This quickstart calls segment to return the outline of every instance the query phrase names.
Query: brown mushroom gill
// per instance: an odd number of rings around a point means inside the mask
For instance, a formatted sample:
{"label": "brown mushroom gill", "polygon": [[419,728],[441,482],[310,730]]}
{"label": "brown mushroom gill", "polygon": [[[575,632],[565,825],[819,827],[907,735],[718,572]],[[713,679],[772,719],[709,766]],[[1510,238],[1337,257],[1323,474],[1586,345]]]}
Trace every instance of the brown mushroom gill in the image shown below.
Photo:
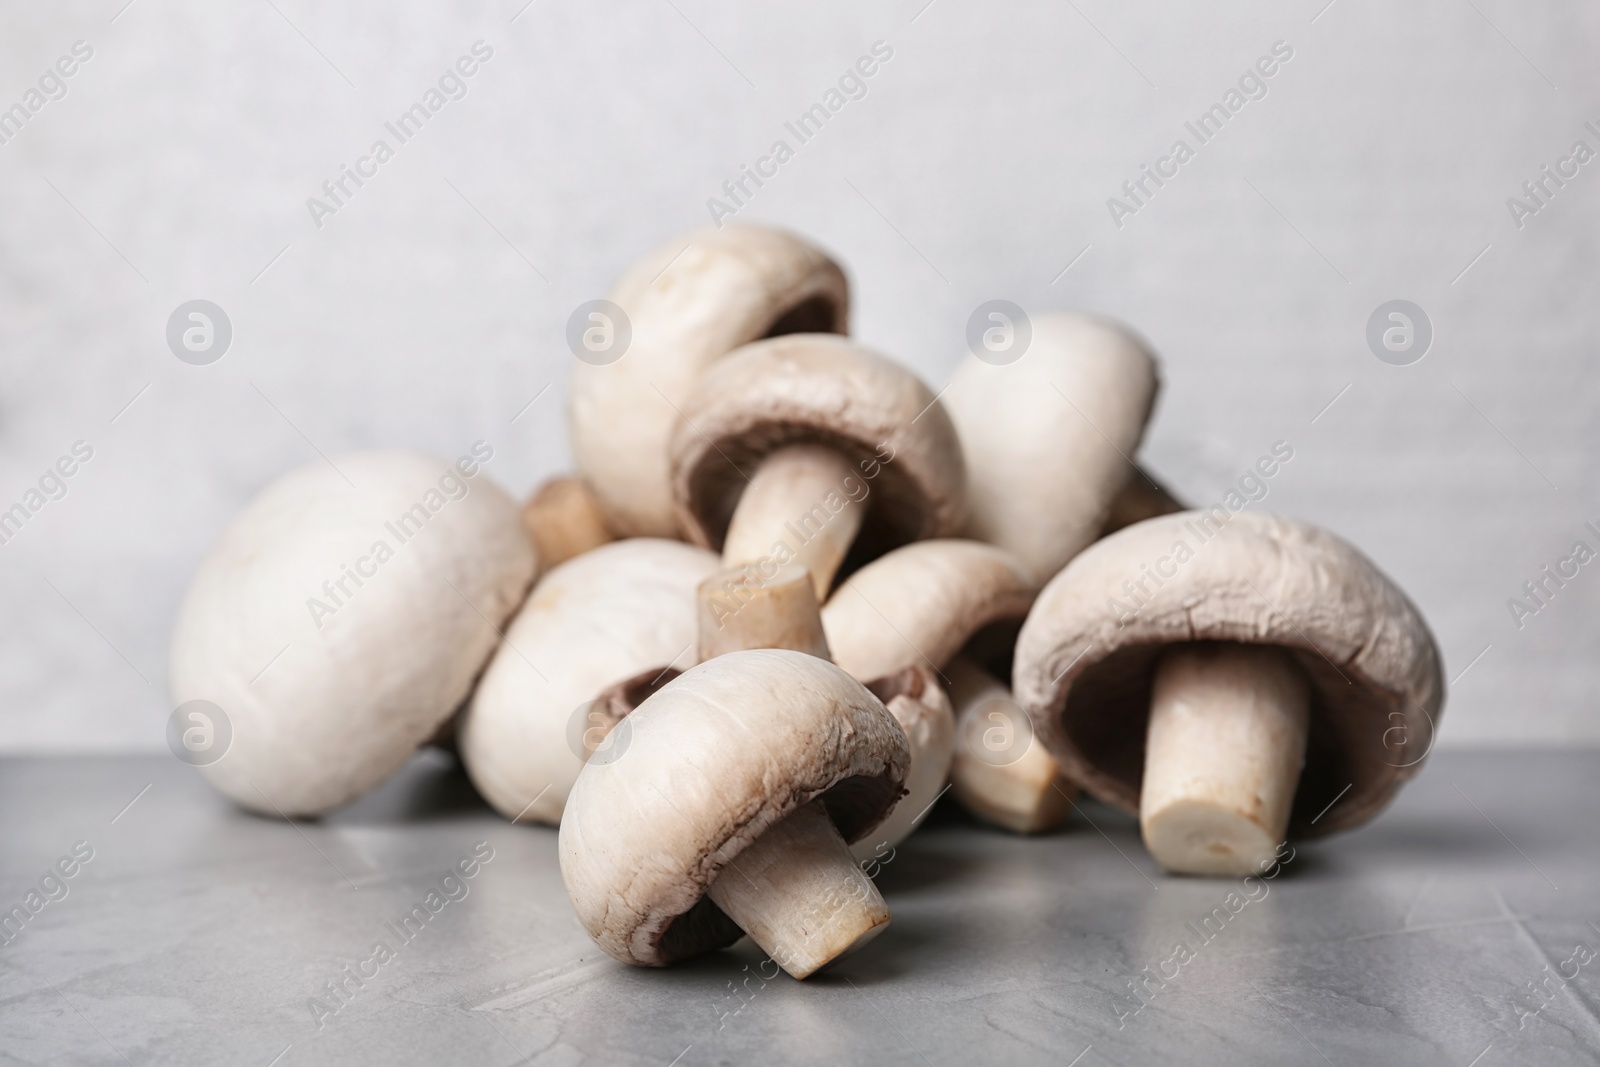
{"label": "brown mushroom gill", "polygon": [[[1148,715],[1154,695],[1157,670],[1167,644],[1143,644],[1120,649],[1086,669],[1076,680],[1060,714],[1061,730],[1072,738],[1074,747],[1081,754],[1071,771],[1101,799],[1126,811],[1138,813],[1146,760]],[[1305,753],[1289,821],[1293,835],[1310,838],[1342,827],[1346,812],[1336,810],[1314,824],[1310,822],[1349,785],[1345,797],[1366,795],[1385,787],[1394,757],[1382,745],[1389,713],[1363,708],[1364,698],[1339,699],[1339,690],[1351,688],[1340,674],[1351,675],[1350,667],[1334,668],[1313,650],[1285,648],[1283,652],[1309,680]]]}

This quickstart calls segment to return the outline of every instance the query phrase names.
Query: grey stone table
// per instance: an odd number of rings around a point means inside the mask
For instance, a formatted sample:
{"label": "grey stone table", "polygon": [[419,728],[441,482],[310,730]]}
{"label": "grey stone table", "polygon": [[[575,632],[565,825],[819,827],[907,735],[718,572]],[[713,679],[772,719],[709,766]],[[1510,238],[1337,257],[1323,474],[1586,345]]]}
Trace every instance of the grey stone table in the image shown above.
{"label": "grey stone table", "polygon": [[1062,832],[1030,841],[980,829],[944,807],[876,876],[896,915],[890,930],[865,951],[803,985],[778,975],[748,943],[668,972],[629,969],[599,954],[573,918],[561,884],[553,829],[509,825],[483,806],[447,756],[427,752],[377,793],[323,821],[292,824],[239,813],[173,758],[0,759],[0,907],[38,907],[0,946],[0,1063],[231,1064],[439,1063],[504,1064],[1109,1064],[1591,1064],[1600,1058],[1600,892],[1600,753],[1532,754],[1440,753],[1380,821],[1358,833],[1302,847],[1270,883],[1163,878],[1142,850],[1134,821],[1089,802]]}

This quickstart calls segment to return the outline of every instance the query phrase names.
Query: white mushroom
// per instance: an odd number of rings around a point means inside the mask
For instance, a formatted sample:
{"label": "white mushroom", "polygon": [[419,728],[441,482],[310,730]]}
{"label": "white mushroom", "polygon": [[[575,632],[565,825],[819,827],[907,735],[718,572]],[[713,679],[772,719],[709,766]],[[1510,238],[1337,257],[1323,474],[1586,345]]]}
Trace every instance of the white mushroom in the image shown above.
{"label": "white mushroom", "polygon": [[453,465],[406,451],[355,453],[297,470],[266,488],[225,531],[194,577],[175,625],[170,656],[170,692],[176,704],[205,699],[222,710],[233,733],[229,750],[202,771],[216,788],[244,807],[270,814],[315,815],[341,805],[379,784],[436,732],[463,700],[498,640],[497,629],[522,599],[535,569],[535,557],[514,504],[468,457]]}
{"label": "white mushroom", "polygon": [[518,820],[558,824],[571,787],[587,757],[604,742],[614,724],[651,690],[696,662],[695,586],[718,566],[715,555],[679,542],[642,538],[609,543],[557,566],[541,579],[512,623],[459,723],[459,746],[464,765],[480,793],[503,815]]}
{"label": "white mushroom", "polygon": [[1016,361],[996,366],[970,355],[960,364],[942,398],[960,436],[967,469],[971,505],[968,535],[1013,551],[1043,583],[1102,532],[1113,503],[1134,470],[1131,464],[1159,388],[1155,359],[1142,341],[1115,323],[1082,315],[1054,314],[1033,318],[1031,344]]}
{"label": "white mushroom", "polygon": [[1310,837],[1356,826],[1373,817],[1417,770],[1430,745],[1445,694],[1437,650],[1423,618],[1401,591],[1355,548],[1327,532],[1291,520],[1249,512],[1230,513],[1220,505],[1208,512],[1184,512],[1143,521],[1100,541],[1075,558],[1042,592],[1019,637],[1015,662],[1016,693],[1038,733],[1071,777],[1103,801],[1139,814],[1147,847],[1164,868],[1181,873],[1243,875],[1268,860],[1288,833]]}
{"label": "white mushroom", "polygon": [[619,536],[680,537],[670,489],[667,443],[699,376],[716,361],[743,344],[765,337],[798,332],[845,332],[848,318],[848,292],[844,273],[824,252],[793,234],[765,226],[734,224],[694,231],[650,253],[625,272],[610,296],[630,320],[631,341],[619,360],[605,365],[575,362],[569,384],[568,417],[572,452],[578,469],[597,493],[611,529]]}
{"label": "white mushroom", "polygon": [[[796,563],[777,567],[769,578],[750,568],[728,568],[707,579],[700,587],[700,629],[699,650],[702,661],[734,651],[762,648],[786,648],[826,659],[831,656],[810,572]],[[907,794],[871,836],[856,843],[851,852],[860,860],[875,858],[883,847],[897,846],[925,816],[943,789],[948,773],[954,730],[953,712],[931,664],[909,662],[885,666],[884,671],[857,677],[884,703],[906,734],[910,748],[910,762],[907,773]]]}
{"label": "white mushroom", "polygon": [[[864,566],[842,584],[822,611],[822,623],[837,662],[854,676],[874,686],[909,671],[936,675],[985,628],[1006,628],[1005,644],[1031,605],[1038,587],[1022,564],[1007,551],[979,542],[936,538],[905,545]],[[905,707],[916,716],[902,721],[911,740],[912,763],[908,781],[909,793],[877,832],[857,846],[858,858],[868,858],[884,846],[896,846],[924,819],[950,779],[958,738],[955,714],[948,700],[921,700]],[[1008,773],[997,765],[996,774]]]}
{"label": "white mushroom", "polygon": [[948,535],[963,521],[966,504],[964,470],[953,427],[932,393],[906,368],[837,336],[811,334],[780,337],[748,345],[719,362],[697,382],[671,443],[674,501],[691,541],[722,551],[726,566],[798,562],[810,569],[819,600],[824,600],[851,546],[869,557],[917,539]]}
{"label": "white mushroom", "polygon": [[628,718],[629,745],[616,758],[588,762],[571,792],[559,835],[562,876],[580,921],[605,952],[624,962],[657,967],[732,943],[744,931],[787,972],[801,979],[876,936],[891,919],[881,897],[845,846],[870,832],[902,793],[908,755],[904,732],[876,697],[832,663],[796,651],[763,649],[728,653],[691,669],[646,699]]}
{"label": "white mushroom", "polygon": [[994,624],[1019,624],[1030,608],[1039,587],[1024,565],[1009,552],[991,545],[959,539],[933,539],[905,545],[864,566],[842,583],[821,612],[824,629],[838,663],[858,679],[871,680],[919,663],[942,669],[979,631]]}

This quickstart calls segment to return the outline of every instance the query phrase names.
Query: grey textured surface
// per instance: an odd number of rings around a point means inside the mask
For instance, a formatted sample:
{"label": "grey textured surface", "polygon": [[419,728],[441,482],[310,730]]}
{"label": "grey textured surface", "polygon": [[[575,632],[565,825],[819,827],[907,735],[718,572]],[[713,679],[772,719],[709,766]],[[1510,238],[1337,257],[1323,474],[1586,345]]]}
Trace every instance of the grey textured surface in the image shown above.
{"label": "grey textured surface", "polygon": [[[877,874],[896,920],[869,948],[804,985],[771,973],[747,943],[671,971],[631,969],[602,956],[581,931],[560,885],[554,829],[512,826],[485,809],[442,754],[424,755],[378,793],[318,824],[289,825],[236,812],[171,757],[0,760],[0,901],[13,905],[79,840],[95,854],[0,952],[0,1062],[295,1065],[323,1063],[641,1064],[828,1063],[921,1064],[1407,1064],[1449,1067],[1593,1063],[1600,1052],[1593,974],[1600,962],[1572,963],[1575,946],[1599,947],[1600,756],[1443,752],[1374,826],[1300,849],[1271,882],[1163,878],[1142,851],[1133,822],[1092,804],[1062,832],[1030,841],[980,829],[942,808]],[[389,929],[482,841],[494,854],[406,945]],[[1127,981],[1171,958],[1179,940],[1195,952],[1137,1014]],[[324,987],[372,955],[379,940],[395,954],[341,1004]],[[1252,898],[1202,940],[1194,930],[1235,891]],[[317,1028],[311,997],[340,1008]],[[1546,1004],[1531,988],[1547,980]]]}
{"label": "grey textured surface", "polygon": [[[644,251],[710,219],[705,201],[783,137],[796,153],[736,216],[791,225],[837,252],[852,275],[858,337],[942,385],[963,352],[968,318],[982,301],[1107,312],[1141,328],[1164,360],[1165,387],[1144,452],[1149,465],[1190,501],[1214,502],[1280,439],[1296,451],[1257,506],[1323,524],[1363,547],[1412,594],[1438,631],[1453,689],[1441,744],[1596,741],[1600,583],[1587,566],[1519,629],[1506,604],[1540,568],[1566,555],[1596,511],[1597,162],[1588,163],[1518,230],[1505,202],[1600,122],[1600,6],[1468,0],[1235,0],[1224,5],[934,1],[768,5],[703,0],[473,4],[75,0],[0,9],[0,107],[9,107],[80,38],[95,54],[0,153],[0,508],[11,506],[78,439],[95,456],[0,554],[0,749],[161,748],[164,658],[176,603],[200,556],[249,497],[286,469],[346,450],[392,444],[453,456],[481,437],[498,449],[488,473],[519,493],[568,462],[560,400],[571,358],[562,342],[567,317]],[[494,57],[319,230],[305,205],[480,38]],[[1105,206],[1280,39],[1293,59],[1119,229]],[[1414,366],[1387,366],[1367,349],[1368,315],[1397,297],[1421,304],[1436,328],[1431,351]],[[216,301],[233,320],[232,348],[210,367],[178,362],[163,337],[170,313],[195,297]],[[894,57],[805,145],[784,129],[880,39]]]}

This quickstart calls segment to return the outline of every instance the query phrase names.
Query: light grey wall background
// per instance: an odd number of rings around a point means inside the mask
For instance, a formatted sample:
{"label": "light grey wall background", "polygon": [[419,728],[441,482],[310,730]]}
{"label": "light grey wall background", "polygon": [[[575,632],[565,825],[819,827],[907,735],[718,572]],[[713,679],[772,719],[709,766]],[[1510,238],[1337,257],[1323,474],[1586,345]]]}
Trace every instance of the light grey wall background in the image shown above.
{"label": "light grey wall background", "polygon": [[[1143,453],[1149,466],[1191,500],[1214,500],[1280,438],[1296,449],[1262,506],[1324,524],[1361,545],[1411,592],[1433,622],[1454,679],[1442,744],[1599,741],[1600,565],[1588,566],[1519,630],[1506,601],[1600,521],[1594,358],[1600,161],[1589,163],[1518,229],[1506,201],[1581,140],[1600,151],[1600,71],[1594,63],[1600,7],[1510,0],[1244,0],[1220,5],[876,0],[870,3],[740,4],[693,0],[447,4],[104,0],[0,8],[0,108],[16,103],[80,39],[94,54],[0,152],[0,508],[11,506],[79,439],[94,455],[0,554],[0,749],[155,749],[162,745],[166,639],[189,573],[228,520],[264,483],[324,453],[395,444],[451,455],[482,437],[498,448],[489,472],[518,493],[565,466],[563,322],[643,251],[708,220],[707,197],[782,137],[798,151],[738,217],[774,221],[812,235],[840,255],[854,280],[856,333],[941,384],[962,354],[966,319],[979,302],[1002,296],[1032,310],[1091,308],[1136,324],[1162,354],[1166,386]],[[480,39],[494,50],[461,99],[451,102],[319,230],[305,204]],[[1279,40],[1294,58],[1135,215],[1114,226],[1105,201],[1152,162]],[[212,366],[184,365],[164,343],[167,316],[191,298],[215,300],[233,321],[232,348]],[[1364,340],[1369,313],[1395,297],[1419,303],[1437,334],[1420,363],[1382,364]],[[815,140],[801,146],[783,129],[881,39],[894,55]]]}

